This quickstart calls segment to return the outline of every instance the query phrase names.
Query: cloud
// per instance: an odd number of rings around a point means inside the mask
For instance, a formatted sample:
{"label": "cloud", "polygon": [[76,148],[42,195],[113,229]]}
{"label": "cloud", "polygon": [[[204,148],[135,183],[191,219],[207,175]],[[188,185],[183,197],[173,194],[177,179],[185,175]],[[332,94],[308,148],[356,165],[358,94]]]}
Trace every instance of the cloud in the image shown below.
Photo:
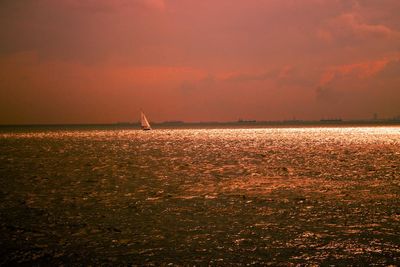
{"label": "cloud", "polygon": [[65,0],[59,1],[40,0],[36,1],[24,1],[24,6],[17,0],[3,8],[0,2],[0,34],[2,38],[0,45],[0,54],[7,54],[25,51],[36,51],[39,57],[46,60],[67,60],[90,64],[102,63],[116,58],[123,59],[127,62],[138,65],[146,61],[146,65],[154,65],[153,61],[160,61],[166,49],[163,45],[165,37],[162,11],[165,7],[165,2],[161,0],[136,0],[132,1],[126,0],[109,1],[103,0]]}
{"label": "cloud", "polygon": [[239,72],[231,74],[225,74],[223,80],[229,82],[241,82],[239,83],[245,82],[258,81],[262,81],[276,77],[277,72],[272,70],[273,71],[269,71],[260,73],[253,73]]}
{"label": "cloud", "polygon": [[[65,0],[58,4],[64,5],[68,8],[72,8],[84,11],[97,12],[113,12],[122,10],[128,8],[139,8],[137,7],[156,9],[163,9],[166,7],[165,0],[115,0],[111,1],[105,0]],[[51,4],[52,1],[46,0],[41,0],[47,4]]]}
{"label": "cloud", "polygon": [[393,117],[400,113],[400,107],[397,103],[400,98],[400,90],[398,89],[400,85],[400,59],[397,55],[392,57],[373,61],[338,66],[330,68],[330,70],[323,73],[320,84],[315,90],[315,97],[317,105],[323,114],[328,114],[333,117],[336,111],[337,114],[344,114],[349,117],[369,117],[375,112],[379,113],[381,117]]}
{"label": "cloud", "polygon": [[378,39],[395,39],[400,37],[400,33],[386,25],[377,23],[370,23],[366,22],[363,16],[357,13],[350,12],[348,13],[341,14],[338,16],[330,19],[325,23],[317,30],[317,34],[318,38],[326,42],[344,42],[350,44],[355,41],[362,41],[369,40],[374,42]]}
{"label": "cloud", "polygon": [[338,17],[336,22],[341,26],[348,26],[352,31],[356,35],[363,37],[371,36],[376,37],[382,37],[387,38],[398,34],[397,32],[384,25],[380,24],[370,24],[363,22],[363,19],[359,15],[348,13],[349,14],[344,14]]}
{"label": "cloud", "polygon": [[379,73],[379,78],[384,79],[390,78],[391,79],[396,79],[400,80],[400,57],[391,60],[385,64],[384,69],[383,67]]}
{"label": "cloud", "polygon": [[205,90],[208,90],[215,84],[216,80],[215,76],[212,74],[208,74],[199,79],[195,79],[189,80],[186,79],[182,81],[179,87],[180,91],[185,95],[191,94],[199,90],[201,92]]}
{"label": "cloud", "polygon": [[350,77],[358,79],[363,79],[368,78],[378,73],[384,69],[387,64],[392,60],[385,58],[382,59],[371,61],[342,65],[338,66],[330,67],[324,72],[322,74],[320,78],[320,85],[325,85],[331,83],[335,80],[342,79],[346,77]]}
{"label": "cloud", "polygon": [[316,88],[315,92],[316,94],[316,98],[318,102],[328,103],[331,104],[335,104],[339,101],[340,97],[340,93],[333,88],[331,87],[326,87],[320,86]]}
{"label": "cloud", "polygon": [[130,116],[141,106],[152,105],[151,115],[155,109],[166,109],[167,115],[171,105],[177,104],[176,86],[184,79],[197,80],[204,79],[203,84],[210,83],[209,78],[205,77],[203,71],[190,68],[163,66],[137,67],[126,65],[113,64],[91,65],[56,60],[50,61],[42,61],[35,52],[23,52],[0,58],[0,123],[56,123],[60,121],[72,123],[81,122],[111,122],[121,120],[130,121]]}
{"label": "cloud", "polygon": [[[398,63],[395,59],[400,47],[400,17],[397,13],[400,6],[399,0],[313,0],[291,1],[272,0],[266,1],[222,1],[136,0],[36,0],[15,1],[3,0],[0,4],[0,62],[1,104],[10,106],[8,112],[18,113],[26,103],[31,103],[33,117],[46,119],[46,108],[51,115],[58,111],[57,105],[62,106],[64,111],[73,113],[81,108],[94,122],[103,117],[94,112],[90,114],[83,103],[117,116],[144,101],[154,101],[153,118],[168,119],[168,110],[178,106],[181,110],[175,109],[176,116],[185,119],[209,119],[215,116],[225,119],[236,118],[249,111],[249,117],[280,119],[292,112],[313,118],[319,117],[318,109],[314,114],[312,109],[331,102],[332,114],[346,110],[348,115],[357,115],[352,108],[368,113],[374,99],[383,102],[375,108],[395,112],[398,104],[391,100],[399,84]],[[55,103],[55,112],[51,112],[51,103]],[[203,107],[213,104],[213,110]]]}
{"label": "cloud", "polygon": [[254,82],[266,82],[273,83],[275,88],[284,86],[289,87],[295,87],[310,86],[314,84],[313,75],[310,71],[303,68],[299,66],[287,65],[282,67],[278,68],[271,69],[267,71],[251,72],[241,72],[229,73],[221,75],[221,81],[231,83],[239,83],[244,84]]}

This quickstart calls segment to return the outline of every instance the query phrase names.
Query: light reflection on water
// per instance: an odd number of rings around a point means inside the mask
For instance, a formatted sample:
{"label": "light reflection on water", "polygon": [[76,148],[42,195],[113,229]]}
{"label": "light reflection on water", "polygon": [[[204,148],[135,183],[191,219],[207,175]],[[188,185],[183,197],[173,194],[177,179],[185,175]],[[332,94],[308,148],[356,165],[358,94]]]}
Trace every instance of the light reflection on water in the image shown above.
{"label": "light reflection on water", "polygon": [[202,140],[206,139],[211,140],[240,140],[273,139],[308,140],[319,141],[328,140],[344,142],[364,143],[373,142],[399,142],[400,131],[399,127],[394,126],[392,127],[309,127],[303,128],[299,127],[293,128],[265,128],[243,129],[228,129],[224,128],[220,129],[159,129],[151,131],[145,131],[128,129],[122,130],[73,130],[69,131],[63,130],[57,130],[53,131],[49,130],[30,132],[0,132],[0,138],[50,138],[54,139],[71,138],[85,138],[107,140],[114,140],[139,139],[143,141],[150,140],[185,140],[189,139],[198,140]]}
{"label": "light reflection on water", "polygon": [[[215,263],[221,260],[226,263],[253,262],[260,264],[275,264],[281,261],[296,263],[350,263],[367,262],[396,263],[395,256],[400,254],[400,244],[393,234],[399,232],[400,142],[400,127],[311,127],[305,128],[229,129],[161,129],[152,131],[126,130],[94,130],[1,132],[0,139],[1,210],[3,229],[15,225],[22,229],[29,227],[40,233],[39,238],[28,231],[5,232],[6,245],[13,247],[13,240],[31,239],[40,244],[57,243],[62,235],[64,244],[55,245],[54,252],[77,253],[75,248],[84,246],[104,260],[114,255],[119,263],[141,262],[146,259],[151,263],[160,263],[168,261]],[[27,241],[25,247],[34,246]]]}

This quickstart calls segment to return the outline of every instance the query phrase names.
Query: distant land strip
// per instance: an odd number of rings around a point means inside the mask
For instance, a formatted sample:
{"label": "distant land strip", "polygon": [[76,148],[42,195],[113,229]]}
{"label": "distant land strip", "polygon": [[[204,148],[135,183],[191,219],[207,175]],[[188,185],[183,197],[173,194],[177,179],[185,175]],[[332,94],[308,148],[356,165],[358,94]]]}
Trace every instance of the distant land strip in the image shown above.
{"label": "distant land strip", "polygon": [[[149,122],[152,126],[157,128],[170,127],[175,127],[179,128],[186,127],[229,127],[238,127],[247,126],[251,127],[274,126],[330,126],[365,126],[372,125],[370,126],[378,125],[376,126],[385,125],[400,125],[400,119],[394,119],[368,120],[342,120],[338,119],[306,120],[292,120],[270,121],[257,121],[253,120],[249,121],[245,120],[237,121],[220,122],[216,121],[194,122],[175,121],[157,122]],[[140,126],[139,122],[118,122],[116,123],[56,123],[42,124],[44,123],[36,124],[0,124],[0,128],[11,128],[15,127],[30,128],[40,128],[44,127],[55,128],[92,128],[96,127],[113,128],[135,128]]]}

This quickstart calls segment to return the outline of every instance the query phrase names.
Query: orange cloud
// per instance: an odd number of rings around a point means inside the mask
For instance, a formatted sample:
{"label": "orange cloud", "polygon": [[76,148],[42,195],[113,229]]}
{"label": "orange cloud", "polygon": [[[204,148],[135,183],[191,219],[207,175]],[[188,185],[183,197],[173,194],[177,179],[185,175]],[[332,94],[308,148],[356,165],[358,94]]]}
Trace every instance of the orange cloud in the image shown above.
{"label": "orange cloud", "polygon": [[[173,101],[177,98],[175,90],[184,79],[197,80],[202,80],[207,73],[201,70],[187,67],[151,66],[136,67],[119,64],[109,64],[87,65],[78,62],[51,60],[53,61],[41,61],[35,52],[24,52],[0,58],[0,97],[2,105],[0,111],[5,114],[15,114],[8,117],[14,120],[27,121],[41,122],[45,121],[56,122],[60,120],[71,122],[93,121],[94,122],[117,121],[121,119],[129,120],[136,109],[151,102],[153,108],[173,110],[173,107],[165,107],[171,104],[166,99]],[[51,110],[58,110],[62,115],[58,114],[58,118],[53,118]],[[31,112],[26,112],[27,105],[31,108]]]}
{"label": "orange cloud", "polygon": [[387,64],[394,59],[383,58],[379,60],[363,62],[343,65],[331,67],[326,70],[321,76],[319,84],[324,85],[329,83],[337,77],[342,76],[351,76],[355,77],[359,79],[364,79],[372,76],[384,69]]}

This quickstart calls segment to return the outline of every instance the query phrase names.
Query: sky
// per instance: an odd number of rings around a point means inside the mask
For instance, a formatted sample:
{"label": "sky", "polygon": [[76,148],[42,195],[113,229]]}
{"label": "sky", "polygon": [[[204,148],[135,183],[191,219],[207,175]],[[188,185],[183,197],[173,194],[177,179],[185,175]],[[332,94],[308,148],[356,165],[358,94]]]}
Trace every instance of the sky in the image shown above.
{"label": "sky", "polygon": [[377,114],[378,118],[400,117],[400,1],[395,0],[122,0],[1,0],[0,8],[0,124],[63,123],[105,123],[138,121],[141,108],[150,120],[158,122],[171,120],[198,121],[278,120],[302,119],[313,120],[339,118],[346,119],[368,119]]}

